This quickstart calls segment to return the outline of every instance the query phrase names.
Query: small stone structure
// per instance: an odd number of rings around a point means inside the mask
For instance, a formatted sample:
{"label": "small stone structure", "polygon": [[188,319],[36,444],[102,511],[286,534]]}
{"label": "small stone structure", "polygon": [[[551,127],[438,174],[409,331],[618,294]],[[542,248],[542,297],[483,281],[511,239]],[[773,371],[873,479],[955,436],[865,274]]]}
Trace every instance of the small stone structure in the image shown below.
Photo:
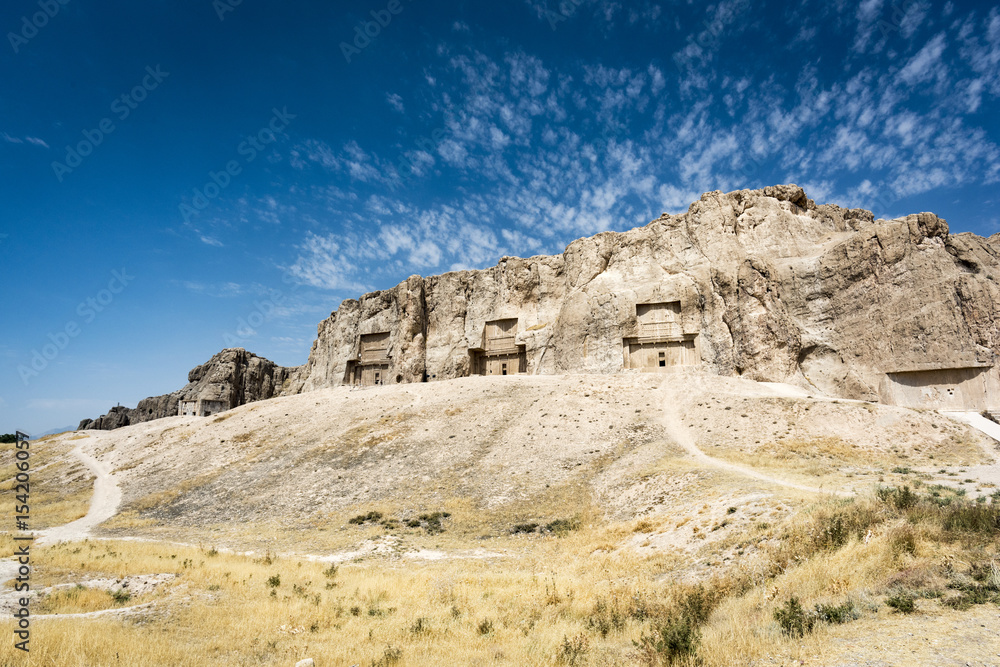
{"label": "small stone structure", "polygon": [[223,400],[201,398],[196,399],[182,400],[178,401],[178,415],[183,416],[194,416],[207,417],[224,411],[230,408]]}
{"label": "small stone structure", "polygon": [[883,403],[913,408],[960,411],[993,412],[1000,408],[1000,379],[996,370],[989,365],[980,365],[952,368],[921,368],[910,370],[900,370],[888,373],[880,386],[880,399]]}
{"label": "small stone structure", "polygon": [[390,332],[380,332],[360,336],[357,353],[354,359],[348,361],[346,383],[358,386],[375,386],[389,383],[389,375],[392,358],[389,353],[390,339]]}
{"label": "small stone structure", "polygon": [[636,304],[636,322],[637,336],[623,338],[624,364],[625,369],[640,369],[646,371],[658,371],[677,366],[699,365],[701,358],[697,342],[697,333],[684,332],[681,319],[682,307],[680,301]]}
{"label": "small stone structure", "polygon": [[472,375],[484,375],[505,376],[525,373],[527,369],[526,346],[517,344],[518,318],[506,318],[487,322],[484,327],[481,347],[470,349],[470,369]]}

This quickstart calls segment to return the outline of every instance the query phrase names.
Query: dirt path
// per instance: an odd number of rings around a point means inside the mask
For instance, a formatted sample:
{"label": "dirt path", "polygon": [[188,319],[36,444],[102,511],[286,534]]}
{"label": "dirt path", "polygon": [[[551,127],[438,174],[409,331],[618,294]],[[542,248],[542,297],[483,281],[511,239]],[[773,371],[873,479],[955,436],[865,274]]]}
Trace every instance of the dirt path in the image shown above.
{"label": "dirt path", "polygon": [[[677,391],[670,388],[669,383],[664,383],[663,388],[666,395],[664,401],[661,421],[672,438],[700,463],[779,486],[817,494],[829,494],[845,497],[852,497],[853,493],[838,490],[818,488],[800,484],[762,473],[753,469],[710,456],[698,447],[694,438],[678,414],[678,406],[682,405],[684,399]],[[781,395],[776,389],[775,395]]]}
{"label": "dirt path", "polygon": [[47,529],[38,533],[34,544],[39,546],[67,541],[81,540],[87,538],[93,528],[114,515],[121,501],[122,494],[111,472],[110,464],[103,463],[83,451],[83,443],[74,448],[71,453],[95,475],[94,490],[87,514],[82,518],[65,525]]}

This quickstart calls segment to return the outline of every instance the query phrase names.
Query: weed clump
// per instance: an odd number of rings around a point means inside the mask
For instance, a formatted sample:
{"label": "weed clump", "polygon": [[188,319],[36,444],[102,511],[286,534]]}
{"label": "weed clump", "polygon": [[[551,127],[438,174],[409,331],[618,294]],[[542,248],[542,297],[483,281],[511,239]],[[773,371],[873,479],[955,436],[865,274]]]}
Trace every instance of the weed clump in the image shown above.
{"label": "weed clump", "polygon": [[580,665],[585,663],[586,656],[589,651],[589,639],[582,633],[570,639],[568,636],[564,638],[557,655],[557,661],[562,664],[573,665]]}
{"label": "weed clump", "polygon": [[913,613],[916,609],[914,596],[908,593],[901,592],[889,597],[886,601],[886,605],[893,609],[899,613],[908,614]]}
{"label": "weed clump", "polygon": [[575,518],[570,519],[557,519],[545,525],[544,530],[555,534],[561,536],[580,528],[581,522]]}
{"label": "weed clump", "polygon": [[650,665],[655,665],[663,663],[670,665],[687,658],[693,658],[696,654],[701,638],[700,630],[690,617],[682,616],[670,618],[656,625],[651,634],[643,634],[639,642],[632,642],[639,651],[644,663]]}
{"label": "weed clump", "polygon": [[370,522],[376,523],[383,519],[383,514],[377,511],[371,511],[366,514],[357,515],[349,520],[349,523],[355,525],[363,525]]}
{"label": "weed clump", "polygon": [[812,632],[817,618],[803,608],[797,597],[793,596],[786,602],[785,606],[774,611],[774,618],[779,624],[783,633],[793,637],[802,637],[807,633]]}

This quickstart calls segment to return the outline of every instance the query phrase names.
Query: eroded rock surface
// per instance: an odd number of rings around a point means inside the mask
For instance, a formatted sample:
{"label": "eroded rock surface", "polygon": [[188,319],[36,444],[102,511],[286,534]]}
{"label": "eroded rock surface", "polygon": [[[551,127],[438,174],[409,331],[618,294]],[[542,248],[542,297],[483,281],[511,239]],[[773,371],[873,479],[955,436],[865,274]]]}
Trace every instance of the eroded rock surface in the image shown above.
{"label": "eroded rock surface", "polygon": [[986,239],[970,233],[951,235],[946,222],[930,212],[877,221],[868,210],[815,204],[798,185],[779,185],[756,190],[706,193],[682,215],[666,214],[644,226],[623,233],[607,232],[572,242],[561,255],[501,259],[495,267],[425,277],[412,276],[395,287],[346,301],[322,323],[305,366],[287,369],[240,350],[226,350],[191,373],[189,386],[173,394],[145,399],[133,410],[118,408],[81,428],[112,428],[177,413],[177,400],[211,392],[236,405],[355,381],[363,334],[388,334],[388,347],[378,382],[389,384],[456,378],[473,373],[474,351],[482,346],[486,322],[516,318],[516,338],[527,374],[617,373],[626,369],[628,342],[638,336],[637,303],[680,303],[676,331],[697,341],[693,359],[710,373],[767,381],[790,382],[835,396],[876,401],[887,373],[904,370],[993,366],[1000,335],[998,328],[1000,234]]}

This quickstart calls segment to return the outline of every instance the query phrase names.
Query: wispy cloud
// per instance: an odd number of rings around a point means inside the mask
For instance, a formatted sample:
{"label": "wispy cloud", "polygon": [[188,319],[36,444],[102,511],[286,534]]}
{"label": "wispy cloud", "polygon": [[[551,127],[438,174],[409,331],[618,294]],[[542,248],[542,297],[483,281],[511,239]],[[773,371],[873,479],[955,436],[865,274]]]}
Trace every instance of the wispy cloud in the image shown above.
{"label": "wispy cloud", "polygon": [[[596,60],[561,69],[520,49],[492,56],[474,48],[442,47],[412,97],[420,100],[424,127],[398,127],[399,140],[388,147],[353,139],[338,146],[319,139],[300,141],[290,152],[297,171],[326,174],[333,183],[311,191],[318,208],[287,272],[301,283],[331,289],[362,288],[382,276],[486,266],[505,254],[522,255],[558,251],[576,237],[642,224],[662,212],[681,212],[705,190],[757,187],[781,181],[805,184],[814,198],[857,205],[888,202],[937,189],[1000,181],[1000,148],[973,114],[1000,94],[1000,9],[938,24],[927,3],[915,2],[898,12],[883,0],[865,0],[856,8],[843,3],[821,9],[828,24],[799,35],[805,48],[829,38],[824,29],[849,33],[841,72],[807,62],[793,78],[781,80],[770,71],[726,71],[724,48],[745,30],[750,4],[742,0],[728,0],[708,7],[692,39],[674,49],[674,69],[666,72],[655,63],[642,67],[610,66]],[[888,15],[896,24],[890,47],[878,26]],[[596,2],[612,16],[625,18],[626,9]],[[404,104],[393,92],[385,99],[397,112]],[[323,221],[332,217],[340,231],[331,231]],[[309,207],[299,199],[299,216]]]}
{"label": "wispy cloud", "polygon": [[48,149],[49,145],[43,140],[39,138],[30,136],[26,136],[22,138],[18,137],[12,136],[6,132],[2,132],[0,135],[6,143],[18,144],[22,144],[26,143]]}

